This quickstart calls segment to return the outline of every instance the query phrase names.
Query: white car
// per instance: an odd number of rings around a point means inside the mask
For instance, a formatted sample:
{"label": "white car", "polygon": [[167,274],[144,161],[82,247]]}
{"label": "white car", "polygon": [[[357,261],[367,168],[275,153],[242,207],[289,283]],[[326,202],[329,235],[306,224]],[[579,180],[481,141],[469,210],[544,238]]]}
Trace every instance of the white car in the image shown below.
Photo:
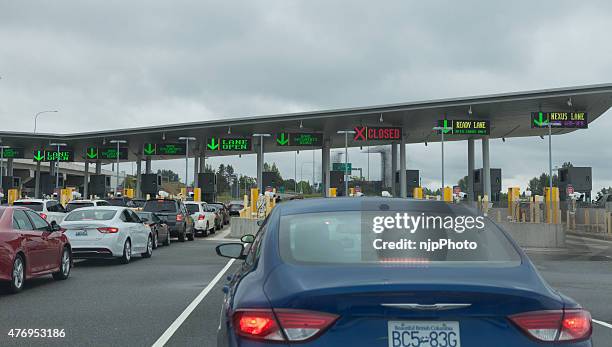
{"label": "white car", "polygon": [[206,236],[211,233],[215,231],[215,215],[213,211],[208,208],[207,202],[201,202],[185,201],[184,204],[194,221],[194,226],[196,233],[200,232],[202,236]]}
{"label": "white car", "polygon": [[67,203],[65,208],[66,212],[70,212],[78,208],[88,207],[105,206],[111,206],[111,204],[107,201],[98,199],[96,200],[83,199],[79,200],[73,200]]}
{"label": "white car", "polygon": [[151,257],[153,250],[153,237],[150,228],[143,223],[133,210],[125,207],[108,206],[90,207],[79,208],[67,214],[60,226],[71,243],[73,258],[119,258],[122,263],[127,264],[131,259],[133,254],[139,253],[146,258]]}
{"label": "white car", "polygon": [[56,200],[40,199],[20,199],[13,202],[13,206],[21,206],[29,208],[36,212],[50,223],[54,220],[58,225],[62,222],[66,214],[65,210],[61,203]]}

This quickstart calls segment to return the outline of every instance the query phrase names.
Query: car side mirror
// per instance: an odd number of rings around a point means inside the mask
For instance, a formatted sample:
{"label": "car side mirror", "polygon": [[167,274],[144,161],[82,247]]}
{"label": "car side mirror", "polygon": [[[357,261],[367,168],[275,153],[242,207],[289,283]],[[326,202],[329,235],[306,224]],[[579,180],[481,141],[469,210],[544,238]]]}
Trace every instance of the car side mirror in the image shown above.
{"label": "car side mirror", "polygon": [[240,240],[244,243],[253,243],[255,239],[255,236],[251,234],[247,234],[243,236],[242,236]]}
{"label": "car side mirror", "polygon": [[257,223],[258,226],[262,226],[264,222],[264,220],[258,220]]}
{"label": "car side mirror", "polygon": [[60,231],[61,229],[61,228],[54,219],[53,222],[52,220],[50,224],[51,230],[52,232],[56,231]]}
{"label": "car side mirror", "polygon": [[140,217],[141,221],[144,223],[148,222],[150,220],[148,218],[144,217]]}
{"label": "car side mirror", "polygon": [[244,259],[245,257],[243,254],[244,248],[243,244],[239,243],[226,243],[217,246],[216,251],[217,255],[224,257],[238,259]]}

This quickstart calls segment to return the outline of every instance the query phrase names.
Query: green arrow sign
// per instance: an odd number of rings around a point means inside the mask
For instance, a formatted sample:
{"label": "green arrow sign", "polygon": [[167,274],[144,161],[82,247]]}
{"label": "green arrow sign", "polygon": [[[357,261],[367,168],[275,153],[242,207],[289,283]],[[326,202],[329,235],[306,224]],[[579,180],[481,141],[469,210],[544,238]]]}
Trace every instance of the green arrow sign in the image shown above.
{"label": "green arrow sign", "polygon": [[210,150],[218,150],[219,148],[219,141],[214,138],[211,138],[207,144],[207,148]]}
{"label": "green arrow sign", "polygon": [[86,152],[86,155],[88,159],[94,159],[98,158],[98,151],[97,147],[89,147]]}
{"label": "green arrow sign", "polygon": [[448,120],[444,119],[443,122],[443,127],[442,132],[445,134],[449,132],[453,129],[452,127],[448,127]]}
{"label": "green arrow sign", "polygon": [[34,160],[38,162],[40,162],[44,160],[45,159],[45,155],[44,151],[38,150],[36,151],[34,151]]}
{"label": "green arrow sign", "polygon": [[548,124],[548,120],[546,119],[544,119],[544,115],[543,112],[538,112],[538,115],[536,119],[535,116],[533,122],[536,126],[540,127],[549,125]]}
{"label": "green arrow sign", "polygon": [[144,149],[143,151],[145,155],[155,155],[156,153],[156,148],[155,144],[150,143],[146,143],[148,144],[145,144]]}
{"label": "green arrow sign", "polygon": [[289,135],[286,133],[279,133],[281,134],[277,134],[276,140],[277,142],[280,146],[284,146],[288,145],[289,141]]}

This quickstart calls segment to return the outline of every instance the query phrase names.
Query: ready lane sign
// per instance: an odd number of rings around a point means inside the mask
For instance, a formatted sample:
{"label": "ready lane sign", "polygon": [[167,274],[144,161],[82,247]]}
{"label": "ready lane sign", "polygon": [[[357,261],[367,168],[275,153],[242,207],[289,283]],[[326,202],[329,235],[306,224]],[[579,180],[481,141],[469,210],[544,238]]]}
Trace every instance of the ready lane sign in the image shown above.
{"label": "ready lane sign", "polygon": [[176,155],[185,156],[186,146],[184,143],[145,143],[143,147],[143,154],[149,156],[156,155],[160,155],[169,156]]}
{"label": "ready lane sign", "polygon": [[552,128],[588,128],[588,114],[585,112],[531,112],[531,128],[547,128],[550,122]]}
{"label": "ready lane sign", "polygon": [[[104,160],[117,159],[117,147],[99,147],[91,146],[86,148],[85,157],[88,160],[95,160],[100,159]],[[119,147],[119,160],[128,160],[128,151],[127,147]]]}
{"label": "ready lane sign", "polygon": [[[352,171],[352,163],[347,163],[345,166],[345,163],[332,163],[332,171],[339,171],[351,173]],[[345,169],[348,167],[348,170]]]}
{"label": "ready lane sign", "polygon": [[353,139],[355,141],[388,141],[401,140],[402,136],[402,127],[376,127],[360,126],[354,128],[355,133]]}
{"label": "ready lane sign", "polygon": [[487,120],[448,120],[437,120],[437,127],[443,128],[442,130],[438,130],[438,133],[444,132],[444,134],[463,135],[490,135],[490,122]]}
{"label": "ready lane sign", "polygon": [[206,147],[206,151],[251,151],[252,145],[250,138],[224,138],[212,137],[207,140]]}
{"label": "ready lane sign", "polygon": [[53,150],[35,150],[33,153],[33,158],[35,162],[52,162],[56,161],[65,162],[70,162],[74,161],[74,152],[71,150],[59,150],[61,151]]}
{"label": "ready lane sign", "polygon": [[14,148],[10,147],[12,148],[1,148],[2,152],[3,158],[7,159],[12,158],[24,158],[24,149],[22,148]]}
{"label": "ready lane sign", "polygon": [[319,133],[295,133],[283,132],[276,134],[276,141],[277,145],[282,146],[308,146],[315,147],[322,146],[322,142],[323,136]]}

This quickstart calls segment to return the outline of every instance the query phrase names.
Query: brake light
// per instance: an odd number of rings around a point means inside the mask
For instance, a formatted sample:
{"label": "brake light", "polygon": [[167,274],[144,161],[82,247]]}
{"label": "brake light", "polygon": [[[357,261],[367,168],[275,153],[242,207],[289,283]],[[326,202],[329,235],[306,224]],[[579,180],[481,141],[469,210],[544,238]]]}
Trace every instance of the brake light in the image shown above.
{"label": "brake light", "polygon": [[181,222],[183,220],[183,216],[181,214],[177,214],[176,216],[176,220],[177,222]]}
{"label": "brake light", "polygon": [[515,324],[531,337],[541,341],[575,341],[587,339],[591,336],[592,330],[590,313],[583,309],[566,309],[564,310],[537,311],[513,315],[509,317]]}
{"label": "brake light", "polygon": [[44,213],[39,213],[39,214],[43,219],[47,219],[47,215]]}
{"label": "brake light", "polygon": [[234,326],[240,336],[252,339],[279,341],[305,341],[313,338],[319,335],[333,324],[338,319],[338,315],[320,312],[290,309],[247,309],[245,310],[238,310],[234,315]]}
{"label": "brake light", "polygon": [[205,219],[204,215],[199,214],[201,215],[198,216],[198,220],[204,220]]}
{"label": "brake light", "polygon": [[102,233],[116,233],[120,230],[118,228],[114,227],[101,227],[96,229]]}

